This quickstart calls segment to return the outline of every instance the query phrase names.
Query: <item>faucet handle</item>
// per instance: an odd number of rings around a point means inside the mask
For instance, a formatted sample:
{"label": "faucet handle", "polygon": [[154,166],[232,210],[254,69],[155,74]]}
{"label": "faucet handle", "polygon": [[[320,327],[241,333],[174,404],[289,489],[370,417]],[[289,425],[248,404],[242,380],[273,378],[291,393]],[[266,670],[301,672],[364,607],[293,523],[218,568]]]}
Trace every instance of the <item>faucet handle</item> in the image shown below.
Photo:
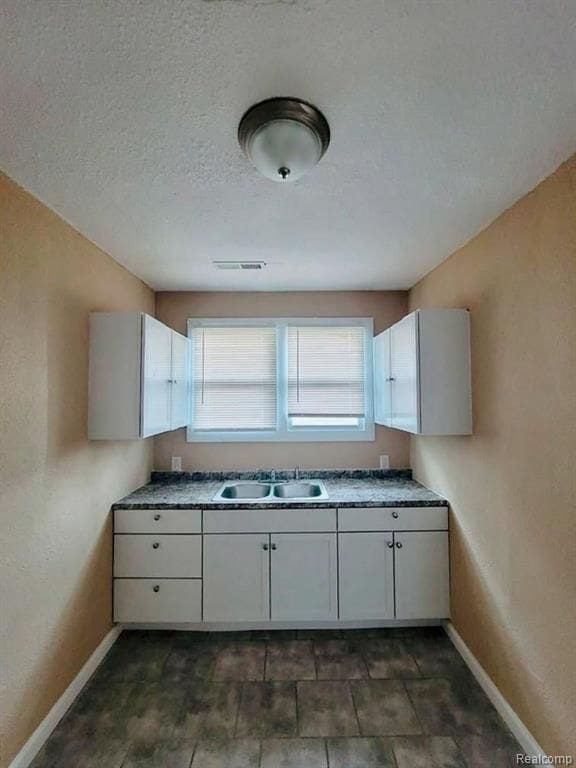
{"label": "faucet handle", "polygon": [[294,470],[294,480],[297,481],[300,479],[300,467],[298,466],[296,466]]}

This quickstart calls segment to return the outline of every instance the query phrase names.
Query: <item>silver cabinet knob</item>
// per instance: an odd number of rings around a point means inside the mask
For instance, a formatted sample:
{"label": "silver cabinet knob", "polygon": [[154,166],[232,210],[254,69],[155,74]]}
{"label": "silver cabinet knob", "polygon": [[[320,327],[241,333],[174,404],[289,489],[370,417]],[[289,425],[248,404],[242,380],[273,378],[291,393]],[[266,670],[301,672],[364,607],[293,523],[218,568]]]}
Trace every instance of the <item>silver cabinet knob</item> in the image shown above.
{"label": "silver cabinet knob", "polygon": [[160,513],[156,513],[154,516],[154,520],[157,521],[159,521],[161,519],[161,515]]}
{"label": "silver cabinet knob", "polygon": [[399,517],[399,513],[397,511],[393,511],[392,513],[392,517],[396,519]]}
{"label": "silver cabinet knob", "polygon": [[271,546],[271,549],[275,551],[276,549],[277,551],[277,546],[274,542]]}
{"label": "silver cabinet knob", "polygon": [[388,548],[392,548],[394,547],[394,543],[391,541],[387,541],[386,543]]}
{"label": "silver cabinet knob", "polygon": [[402,542],[398,541],[397,543],[396,541],[396,547],[399,549],[403,547]]}
{"label": "silver cabinet knob", "polygon": [[264,544],[263,543],[262,548],[264,551],[268,551],[269,547],[268,544]]}
{"label": "silver cabinet knob", "polygon": [[156,593],[158,593],[160,589],[160,586],[158,585],[154,585],[153,590]]}
{"label": "silver cabinet knob", "polygon": [[160,545],[159,542],[154,542],[152,545],[153,549],[158,549]]}

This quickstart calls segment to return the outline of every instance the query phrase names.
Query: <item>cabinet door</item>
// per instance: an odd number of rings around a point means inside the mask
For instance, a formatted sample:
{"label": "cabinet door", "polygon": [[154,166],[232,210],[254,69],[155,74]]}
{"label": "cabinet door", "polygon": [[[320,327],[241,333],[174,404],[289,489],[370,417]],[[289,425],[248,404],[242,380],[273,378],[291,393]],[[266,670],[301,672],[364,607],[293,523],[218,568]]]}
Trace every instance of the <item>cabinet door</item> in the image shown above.
{"label": "cabinet door", "polygon": [[272,534],[271,540],[271,620],[328,620],[337,618],[337,550],[335,533],[303,533],[301,534]]}
{"label": "cabinet door", "polygon": [[172,330],[148,315],[143,316],[143,341],[142,404],[142,436],[146,437],[159,433],[170,430],[171,376],[172,336]]}
{"label": "cabinet door", "polygon": [[171,373],[172,386],[171,403],[171,429],[176,429],[188,425],[189,401],[189,340],[180,334],[172,331],[172,350]]}
{"label": "cabinet door", "polygon": [[268,534],[212,534],[204,536],[203,572],[204,622],[265,621],[270,618],[269,601],[270,554]]}
{"label": "cabinet door", "polygon": [[391,426],[391,391],[390,344],[390,328],[374,338],[374,400],[375,420],[377,424]]}
{"label": "cabinet door", "polygon": [[359,532],[339,534],[340,620],[358,619],[394,619],[394,544],[392,532]]}
{"label": "cabinet door", "polygon": [[391,327],[390,346],[391,374],[392,383],[391,394],[392,411],[391,423],[393,427],[415,433],[419,431],[418,361],[417,314],[412,313]]}
{"label": "cabinet door", "polygon": [[396,619],[428,619],[445,618],[449,616],[449,546],[448,533],[439,531],[409,532],[395,533]]}

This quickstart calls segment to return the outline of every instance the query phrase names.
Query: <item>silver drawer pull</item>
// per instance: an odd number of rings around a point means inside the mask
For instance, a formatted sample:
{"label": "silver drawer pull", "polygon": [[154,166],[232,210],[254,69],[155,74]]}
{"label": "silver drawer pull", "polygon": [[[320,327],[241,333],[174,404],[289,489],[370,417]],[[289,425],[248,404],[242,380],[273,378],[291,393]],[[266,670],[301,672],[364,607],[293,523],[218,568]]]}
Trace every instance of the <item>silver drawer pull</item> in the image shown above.
{"label": "silver drawer pull", "polygon": [[271,546],[271,549],[275,551],[276,549],[277,551],[277,546],[274,542]]}
{"label": "silver drawer pull", "polygon": [[161,518],[161,514],[158,513],[154,515],[154,519],[155,521],[159,521]]}
{"label": "silver drawer pull", "polygon": [[158,593],[160,589],[160,586],[158,585],[154,585],[153,590],[156,593]]}
{"label": "silver drawer pull", "polygon": [[396,519],[399,517],[399,513],[397,511],[393,511],[392,513],[392,517]]}
{"label": "silver drawer pull", "polygon": [[391,541],[387,541],[386,543],[388,548],[392,548],[394,547],[394,543]]}
{"label": "silver drawer pull", "polygon": [[152,545],[153,549],[158,549],[160,545],[159,542],[154,542]]}
{"label": "silver drawer pull", "polygon": [[263,543],[262,548],[264,551],[268,551],[269,547],[268,544],[264,544]]}
{"label": "silver drawer pull", "polygon": [[396,542],[396,547],[399,549],[403,547],[402,542]]}

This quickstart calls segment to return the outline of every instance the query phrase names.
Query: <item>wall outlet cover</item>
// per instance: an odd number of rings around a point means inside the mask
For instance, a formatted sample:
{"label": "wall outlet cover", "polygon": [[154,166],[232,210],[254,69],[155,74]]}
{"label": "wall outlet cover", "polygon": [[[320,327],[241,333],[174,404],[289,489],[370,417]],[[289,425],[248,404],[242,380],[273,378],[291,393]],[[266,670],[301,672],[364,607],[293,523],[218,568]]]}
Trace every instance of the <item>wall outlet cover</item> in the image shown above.
{"label": "wall outlet cover", "polygon": [[172,456],[171,459],[171,470],[174,471],[182,471],[182,458],[177,456]]}
{"label": "wall outlet cover", "polygon": [[389,456],[387,455],[380,455],[379,459],[380,461],[380,469],[389,469],[390,467]]}

